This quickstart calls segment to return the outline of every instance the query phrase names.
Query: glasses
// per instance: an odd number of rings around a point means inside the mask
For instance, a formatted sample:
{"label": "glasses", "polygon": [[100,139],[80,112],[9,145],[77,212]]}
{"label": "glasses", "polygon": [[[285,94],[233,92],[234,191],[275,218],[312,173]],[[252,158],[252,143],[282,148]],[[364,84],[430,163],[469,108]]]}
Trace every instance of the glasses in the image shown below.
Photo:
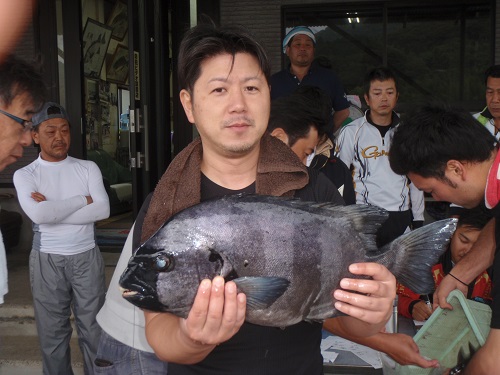
{"label": "glasses", "polygon": [[9,113],[0,109],[0,113],[1,113],[10,118],[19,124],[23,126],[24,129],[23,130],[24,132],[31,131],[33,127],[33,122],[20,118]]}

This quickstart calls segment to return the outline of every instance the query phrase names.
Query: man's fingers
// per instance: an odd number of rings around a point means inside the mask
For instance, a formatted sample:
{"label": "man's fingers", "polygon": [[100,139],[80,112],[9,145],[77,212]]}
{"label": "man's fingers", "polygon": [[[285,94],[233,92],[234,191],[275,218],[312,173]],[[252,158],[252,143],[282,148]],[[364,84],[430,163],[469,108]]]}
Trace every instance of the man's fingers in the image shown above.
{"label": "man's fingers", "polygon": [[384,266],[380,264],[371,262],[367,262],[363,263],[354,263],[349,266],[349,271],[354,274],[359,275],[364,275],[371,276],[374,280],[383,281],[390,281],[395,278],[388,269]]}
{"label": "man's fingers", "polygon": [[246,309],[246,298],[244,294],[238,294],[236,286],[234,282],[225,283],[223,277],[217,276],[212,281],[208,280],[203,280],[200,284],[195,300],[186,322],[189,332],[189,336],[194,340],[201,343],[215,345],[227,340],[235,334],[244,322]]}
{"label": "man's fingers", "polygon": [[188,317],[188,325],[190,329],[194,330],[198,330],[202,329],[205,324],[208,307],[210,302],[210,298],[212,286],[212,282],[206,278],[199,284],[198,291]]}
{"label": "man's fingers", "polygon": [[229,333],[231,335],[237,332],[244,321],[246,309],[246,298],[244,294],[240,294],[238,295],[236,286],[234,282],[228,282],[225,287],[225,301],[223,315],[220,330],[221,340],[226,340]]}

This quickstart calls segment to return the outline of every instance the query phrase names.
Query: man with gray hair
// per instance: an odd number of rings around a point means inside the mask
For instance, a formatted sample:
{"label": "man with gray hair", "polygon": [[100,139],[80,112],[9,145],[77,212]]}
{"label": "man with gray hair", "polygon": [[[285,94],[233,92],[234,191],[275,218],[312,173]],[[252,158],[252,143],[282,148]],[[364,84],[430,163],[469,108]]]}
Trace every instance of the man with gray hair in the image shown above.
{"label": "man with gray hair", "polygon": [[[24,147],[31,145],[32,141],[30,131],[32,127],[31,118],[33,113],[42,106],[46,93],[46,89],[39,74],[34,67],[12,56],[8,56],[0,66],[0,171],[10,164],[15,162],[22,157]],[[4,303],[4,296],[8,291],[8,282],[5,250],[1,232],[0,233],[0,304]]]}

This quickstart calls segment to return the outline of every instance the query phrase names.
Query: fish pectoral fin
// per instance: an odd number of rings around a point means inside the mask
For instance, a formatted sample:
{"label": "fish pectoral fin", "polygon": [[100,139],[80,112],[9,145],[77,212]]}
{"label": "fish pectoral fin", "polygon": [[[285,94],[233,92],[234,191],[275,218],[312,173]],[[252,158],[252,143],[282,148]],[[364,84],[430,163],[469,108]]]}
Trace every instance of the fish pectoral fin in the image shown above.
{"label": "fish pectoral fin", "polygon": [[232,280],[236,283],[239,291],[245,294],[247,299],[247,305],[249,308],[259,310],[264,309],[272,305],[287,289],[290,283],[287,279],[279,277],[243,277]]}

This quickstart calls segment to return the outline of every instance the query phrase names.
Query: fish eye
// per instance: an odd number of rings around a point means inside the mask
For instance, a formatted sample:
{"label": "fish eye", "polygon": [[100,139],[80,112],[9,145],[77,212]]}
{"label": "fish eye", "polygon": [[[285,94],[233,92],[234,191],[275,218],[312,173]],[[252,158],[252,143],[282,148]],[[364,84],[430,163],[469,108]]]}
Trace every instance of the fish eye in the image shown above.
{"label": "fish eye", "polygon": [[172,259],[164,254],[159,254],[154,258],[153,263],[153,267],[156,271],[161,272],[167,271],[171,270],[171,269],[173,265]]}

